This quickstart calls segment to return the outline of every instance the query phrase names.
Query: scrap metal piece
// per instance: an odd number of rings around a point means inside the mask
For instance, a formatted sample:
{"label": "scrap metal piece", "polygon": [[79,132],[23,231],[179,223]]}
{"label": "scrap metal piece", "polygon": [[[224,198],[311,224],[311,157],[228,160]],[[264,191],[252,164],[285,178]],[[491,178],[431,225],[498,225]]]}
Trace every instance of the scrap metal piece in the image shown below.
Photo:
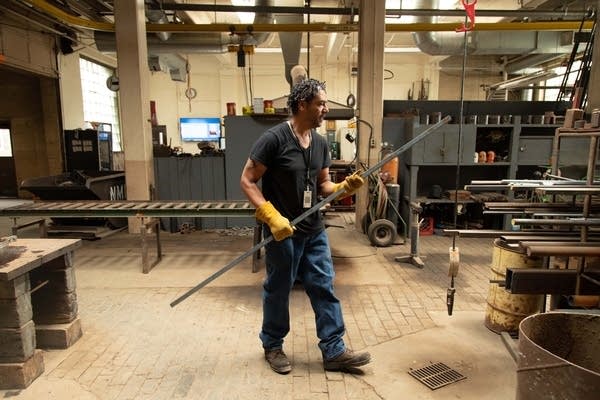
{"label": "scrap metal piece", "polygon": [[[578,271],[574,269],[550,269],[528,268],[506,268],[505,288],[512,294],[563,294],[600,295],[600,287],[587,279],[581,279],[580,282],[579,294],[576,289]],[[584,274],[596,280],[600,279],[600,273],[591,271]]]}

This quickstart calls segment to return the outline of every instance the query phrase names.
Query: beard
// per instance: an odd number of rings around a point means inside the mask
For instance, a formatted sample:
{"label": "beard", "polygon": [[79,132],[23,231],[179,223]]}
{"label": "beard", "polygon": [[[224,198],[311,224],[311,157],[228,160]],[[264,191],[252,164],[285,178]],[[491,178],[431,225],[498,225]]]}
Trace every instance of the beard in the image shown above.
{"label": "beard", "polygon": [[320,127],[322,124],[324,120],[324,116],[320,116],[315,119],[313,124],[315,128]]}

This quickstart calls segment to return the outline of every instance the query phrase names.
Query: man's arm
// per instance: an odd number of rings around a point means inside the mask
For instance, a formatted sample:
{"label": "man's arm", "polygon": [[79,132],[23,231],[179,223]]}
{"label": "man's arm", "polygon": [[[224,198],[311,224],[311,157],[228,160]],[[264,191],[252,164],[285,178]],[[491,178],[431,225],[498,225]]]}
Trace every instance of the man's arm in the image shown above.
{"label": "man's arm", "polygon": [[257,184],[266,171],[267,167],[263,164],[254,160],[248,159],[242,172],[240,184],[242,190],[250,202],[257,208],[264,204],[266,200]]}
{"label": "man's arm", "polygon": [[275,208],[272,203],[266,200],[263,195],[257,184],[267,169],[265,165],[259,162],[248,159],[244,167],[240,181],[240,185],[242,190],[250,202],[255,206],[256,210],[255,216],[260,221],[267,224],[275,240],[280,241],[294,234],[294,229],[287,218],[283,217]]}
{"label": "man's arm", "polygon": [[326,197],[335,191],[335,185],[330,179],[329,168],[327,167],[320,170],[317,179],[320,194]]}
{"label": "man's arm", "polygon": [[364,179],[359,175],[358,171],[351,175],[346,177],[344,181],[339,183],[335,183],[331,182],[329,174],[329,168],[323,168],[318,175],[318,184],[320,192],[323,196],[328,196],[332,193],[336,192],[341,189],[345,190],[336,198],[341,199],[351,195],[364,184]]}

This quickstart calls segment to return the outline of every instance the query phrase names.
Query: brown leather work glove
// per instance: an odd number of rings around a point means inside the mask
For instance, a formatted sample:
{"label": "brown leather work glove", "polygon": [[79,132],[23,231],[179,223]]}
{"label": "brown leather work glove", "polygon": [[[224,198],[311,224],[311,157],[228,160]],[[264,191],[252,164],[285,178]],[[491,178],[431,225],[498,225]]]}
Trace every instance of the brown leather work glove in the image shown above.
{"label": "brown leather work glove", "polygon": [[267,201],[267,202],[258,207],[255,213],[256,218],[260,221],[268,225],[273,236],[276,241],[280,241],[294,234],[294,229],[287,218],[283,217],[274,207],[271,202]]}
{"label": "brown leather work glove", "polygon": [[334,184],[334,188],[333,192],[336,192],[341,189],[345,190],[336,198],[339,200],[345,198],[354,194],[364,183],[364,179],[360,175],[358,171],[351,175],[347,176],[343,182],[338,183]]}

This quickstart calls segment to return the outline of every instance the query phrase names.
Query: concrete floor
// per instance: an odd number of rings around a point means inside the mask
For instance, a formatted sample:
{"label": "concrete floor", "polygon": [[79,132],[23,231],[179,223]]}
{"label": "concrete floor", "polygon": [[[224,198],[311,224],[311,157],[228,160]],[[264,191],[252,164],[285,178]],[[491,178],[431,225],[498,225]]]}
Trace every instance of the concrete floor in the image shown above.
{"label": "concrete floor", "polygon": [[[510,399],[515,397],[516,385],[515,363],[499,337],[483,326],[492,246],[491,239],[458,239],[461,258],[453,316],[447,316],[446,303],[449,238],[440,236],[421,236],[420,252],[425,262],[425,269],[395,262],[393,257],[410,253],[410,244],[399,244],[386,248],[373,248],[365,236],[354,230],[352,214],[329,213],[329,223],[344,226],[328,228],[336,270],[336,292],[342,302],[347,329],[346,342],[353,349],[370,351],[374,360],[359,372],[351,374],[324,371],[315,333],[313,314],[306,296],[300,287],[293,291],[291,302],[292,328],[284,348],[293,361],[293,371],[287,375],[274,374],[265,363],[258,336],[261,320],[261,283],[264,272],[252,273],[249,258],[175,307],[169,307],[170,302],[252,246],[251,229],[163,234],[164,259],[148,274],[142,274],[139,237],[122,232],[97,241],[86,241],[75,254],[80,319],[84,330],[83,337],[69,349],[44,351],[45,372],[25,390],[0,391],[0,398],[27,399],[379,399]],[[440,361],[467,378],[432,391],[407,372]],[[0,221],[0,236],[9,235],[10,220]],[[29,228],[20,234],[25,237],[36,237],[36,228]]]}

